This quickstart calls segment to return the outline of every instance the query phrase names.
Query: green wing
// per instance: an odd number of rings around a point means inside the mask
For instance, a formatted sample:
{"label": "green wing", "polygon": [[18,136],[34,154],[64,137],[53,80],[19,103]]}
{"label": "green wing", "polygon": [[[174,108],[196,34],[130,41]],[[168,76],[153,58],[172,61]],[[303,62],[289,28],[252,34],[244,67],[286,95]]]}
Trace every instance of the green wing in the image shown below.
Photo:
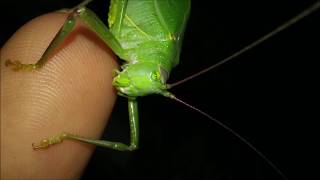
{"label": "green wing", "polygon": [[158,0],[155,6],[157,10],[157,17],[158,17],[161,24],[172,36],[176,41],[176,45],[177,55],[175,59],[174,58],[173,66],[176,66],[179,62],[179,57],[181,49],[181,46],[184,34],[185,29],[188,19],[190,11],[190,4],[191,4],[189,0]]}
{"label": "green wing", "polygon": [[113,30],[114,36],[115,34],[119,34],[125,13],[127,5],[128,0],[111,0],[110,3],[109,11],[108,16],[108,25],[111,31],[112,28]]}

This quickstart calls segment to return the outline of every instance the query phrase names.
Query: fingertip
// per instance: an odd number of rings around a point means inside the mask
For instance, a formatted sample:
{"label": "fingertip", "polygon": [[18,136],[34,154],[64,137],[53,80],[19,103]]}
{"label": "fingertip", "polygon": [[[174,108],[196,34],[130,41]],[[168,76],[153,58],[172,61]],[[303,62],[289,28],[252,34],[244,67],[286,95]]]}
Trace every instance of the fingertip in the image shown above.
{"label": "fingertip", "polygon": [[[2,111],[1,116],[2,146],[7,146],[1,152],[5,160],[0,163],[7,175],[14,175],[18,166],[20,178],[25,172],[25,177],[47,177],[46,171],[40,171],[46,168],[53,168],[50,176],[58,178],[62,175],[74,176],[80,173],[93,149],[80,143],[66,141],[53,150],[38,152],[32,151],[31,144],[36,142],[43,138],[66,131],[88,137],[97,138],[103,130],[107,118],[110,114],[116,98],[116,93],[112,86],[112,70],[117,67],[116,58],[107,46],[91,31],[79,24],[45,66],[37,71],[29,72],[15,72],[4,66],[5,59],[18,60],[24,63],[35,63],[41,56],[65,20],[67,14],[59,13],[51,13],[36,18],[25,25],[17,31],[1,50],[1,101]],[[30,174],[30,170],[22,171],[25,166],[39,168],[33,170],[34,174]],[[72,171],[66,172],[63,166],[74,166]],[[72,165],[73,161],[77,156],[77,166]]]}

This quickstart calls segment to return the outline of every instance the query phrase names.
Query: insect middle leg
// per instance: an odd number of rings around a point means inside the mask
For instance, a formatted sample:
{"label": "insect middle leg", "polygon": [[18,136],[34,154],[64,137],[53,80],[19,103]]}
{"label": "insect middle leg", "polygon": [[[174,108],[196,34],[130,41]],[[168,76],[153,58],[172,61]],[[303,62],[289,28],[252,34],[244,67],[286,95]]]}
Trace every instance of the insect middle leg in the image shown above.
{"label": "insect middle leg", "polygon": [[[55,51],[64,41],[69,34],[74,30],[76,23],[77,19],[81,20],[93,31],[115,52],[118,56],[123,57],[123,49],[119,43],[113,35],[108,29],[102,21],[90,10],[83,6],[85,4],[81,2],[80,7],[73,8],[73,10],[67,18],[65,22],[47,48],[44,53],[41,57],[36,63],[32,64],[23,64],[19,61],[11,61],[10,59],[6,60],[5,65],[11,67],[14,71],[23,70],[34,70],[39,69],[47,63],[51,56]],[[90,2],[89,0],[84,2]]]}

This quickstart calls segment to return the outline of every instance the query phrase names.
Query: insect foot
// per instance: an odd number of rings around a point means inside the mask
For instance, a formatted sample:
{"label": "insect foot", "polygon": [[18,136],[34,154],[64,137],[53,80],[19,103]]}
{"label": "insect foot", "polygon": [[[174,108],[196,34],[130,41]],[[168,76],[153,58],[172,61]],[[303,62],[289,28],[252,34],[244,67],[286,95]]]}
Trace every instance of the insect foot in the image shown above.
{"label": "insect foot", "polygon": [[36,146],[33,142],[32,145],[32,146],[34,150],[38,150],[47,148],[52,145],[60,143],[67,137],[67,133],[64,133],[64,132],[60,134],[49,138],[46,138],[40,141],[41,142],[37,145]]}
{"label": "insect foot", "polygon": [[30,71],[38,68],[36,64],[23,64],[19,61],[11,61],[10,59],[6,60],[5,65],[7,67],[9,67],[10,66],[12,70],[16,71],[23,70]]}

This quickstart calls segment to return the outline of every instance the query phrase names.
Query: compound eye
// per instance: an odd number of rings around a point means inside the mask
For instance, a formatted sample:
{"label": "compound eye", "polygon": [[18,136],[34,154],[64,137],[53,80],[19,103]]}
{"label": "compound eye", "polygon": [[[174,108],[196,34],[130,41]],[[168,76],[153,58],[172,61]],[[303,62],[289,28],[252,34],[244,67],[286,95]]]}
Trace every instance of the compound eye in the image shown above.
{"label": "compound eye", "polygon": [[156,71],[154,71],[153,73],[152,71],[151,78],[154,80],[159,80],[160,78],[160,72]]}

